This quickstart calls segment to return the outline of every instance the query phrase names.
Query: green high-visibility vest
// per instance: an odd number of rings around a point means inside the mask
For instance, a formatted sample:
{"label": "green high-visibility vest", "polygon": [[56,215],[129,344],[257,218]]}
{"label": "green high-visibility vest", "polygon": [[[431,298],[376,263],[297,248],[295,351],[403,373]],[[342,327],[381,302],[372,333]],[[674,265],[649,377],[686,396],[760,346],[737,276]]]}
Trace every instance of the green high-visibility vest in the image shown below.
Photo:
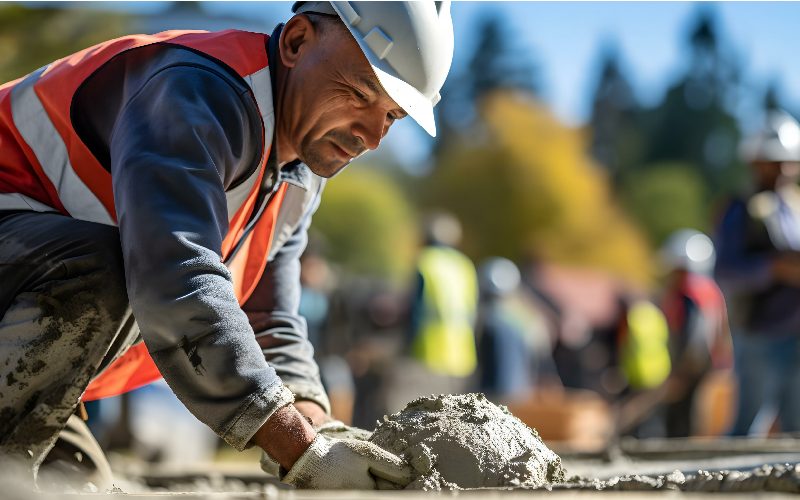
{"label": "green high-visibility vest", "polygon": [[467,376],[475,370],[477,362],[474,328],[478,296],[478,287],[476,271],[470,259],[457,250],[447,247],[428,247],[421,252],[418,264],[418,270],[423,279],[422,306],[419,329],[412,345],[412,355],[435,373],[452,376]]}

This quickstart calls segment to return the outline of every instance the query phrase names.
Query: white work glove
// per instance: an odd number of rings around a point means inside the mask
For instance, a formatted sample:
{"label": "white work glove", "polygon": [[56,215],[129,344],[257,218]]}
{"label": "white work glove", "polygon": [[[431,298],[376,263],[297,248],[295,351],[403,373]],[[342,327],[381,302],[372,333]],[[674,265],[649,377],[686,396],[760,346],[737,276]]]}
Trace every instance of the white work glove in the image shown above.
{"label": "white work glove", "polygon": [[403,459],[369,442],[352,439],[335,439],[319,433],[306,450],[287,473],[281,478],[282,482],[304,489],[377,489],[375,476],[403,486],[410,482],[412,470]]}
{"label": "white work glove", "polygon": [[315,431],[328,437],[340,439],[353,439],[363,441],[367,441],[371,437],[372,432],[360,428],[349,426],[338,420],[333,420],[315,428]]}
{"label": "white work glove", "polygon": [[[353,439],[363,441],[367,441],[371,436],[373,432],[355,427],[349,426],[338,420],[334,420],[313,428],[316,432],[331,438],[344,439]],[[269,456],[266,452],[262,451],[262,456],[260,462],[261,467],[263,471],[269,474],[280,477],[280,466],[276,460]]]}

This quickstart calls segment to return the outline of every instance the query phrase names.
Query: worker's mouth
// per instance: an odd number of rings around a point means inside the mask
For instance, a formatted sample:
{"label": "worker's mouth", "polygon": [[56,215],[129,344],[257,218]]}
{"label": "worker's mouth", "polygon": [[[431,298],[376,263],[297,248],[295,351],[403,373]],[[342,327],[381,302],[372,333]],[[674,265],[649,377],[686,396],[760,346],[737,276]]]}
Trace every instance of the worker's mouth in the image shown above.
{"label": "worker's mouth", "polygon": [[335,153],[338,157],[347,162],[351,161],[356,155],[350,153],[345,150],[334,142],[331,142]]}

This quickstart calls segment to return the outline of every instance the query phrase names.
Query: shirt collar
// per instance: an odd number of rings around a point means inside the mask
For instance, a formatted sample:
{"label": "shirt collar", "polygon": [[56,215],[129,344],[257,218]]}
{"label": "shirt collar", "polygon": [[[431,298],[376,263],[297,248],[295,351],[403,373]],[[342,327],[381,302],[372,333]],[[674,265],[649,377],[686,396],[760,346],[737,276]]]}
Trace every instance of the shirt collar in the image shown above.
{"label": "shirt collar", "polygon": [[310,187],[313,173],[308,166],[299,160],[296,160],[283,166],[280,171],[279,176],[279,181],[294,185],[308,191]]}

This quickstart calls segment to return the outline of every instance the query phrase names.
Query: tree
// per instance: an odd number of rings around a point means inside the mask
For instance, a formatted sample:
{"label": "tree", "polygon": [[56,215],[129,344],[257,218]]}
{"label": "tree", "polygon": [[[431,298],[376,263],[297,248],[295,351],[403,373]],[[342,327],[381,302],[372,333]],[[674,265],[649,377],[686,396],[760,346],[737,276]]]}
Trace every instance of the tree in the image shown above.
{"label": "tree", "polygon": [[701,11],[695,27],[690,36],[690,64],[686,76],[669,90],[662,104],[653,110],[642,113],[640,119],[650,138],[645,159],[646,164],[657,164],[664,161],[676,161],[697,165],[709,186],[711,196],[735,189],[736,185],[746,178],[746,170],[737,157],[736,150],[740,135],[737,121],[728,108],[729,100],[739,92],[739,70],[736,64],[720,46],[714,17],[710,11]]}
{"label": "tree", "polygon": [[485,140],[467,145],[462,143],[442,152],[438,167],[425,183],[423,196],[426,207],[447,209],[458,216],[464,227],[463,250],[476,262],[490,256],[502,256],[515,260],[531,256],[558,263],[603,269],[642,284],[650,278],[650,259],[646,240],[626,218],[613,201],[607,175],[586,154],[586,140],[581,132],[563,126],[534,98],[513,91],[495,90],[481,100],[479,120],[486,128]]}
{"label": "tree", "polygon": [[450,75],[441,93],[443,101],[436,107],[443,120],[436,120],[441,130],[439,144],[443,144],[455,134],[473,123],[476,113],[476,104],[484,94],[496,89],[515,89],[522,92],[534,95],[539,92],[539,79],[538,70],[531,53],[512,44],[510,40],[508,22],[503,18],[495,14],[484,16],[478,29],[478,44],[465,72],[459,75]]}
{"label": "tree", "polygon": [[350,271],[359,274],[370,274],[388,278],[401,279],[406,277],[413,267],[418,237],[414,226],[415,214],[402,192],[388,175],[374,168],[353,165],[349,167],[341,174],[327,183],[320,208],[314,216],[311,229],[322,234],[329,245],[329,257]]}
{"label": "tree", "polygon": [[682,228],[692,228],[705,232],[709,232],[709,221],[707,215],[709,211],[707,189],[704,179],[697,169],[689,165],[678,163],[663,163],[647,167],[629,175],[621,189],[623,201],[628,211],[641,228],[645,230],[652,246],[657,247],[673,232]]}
{"label": "tree", "polygon": [[531,58],[530,54],[510,44],[508,35],[509,31],[506,21],[499,17],[493,16],[485,19],[479,29],[479,42],[476,50],[468,66],[469,84],[469,97],[474,100],[495,89],[515,89],[534,94],[538,93],[537,69]]}
{"label": "tree", "polygon": [[16,4],[0,5],[0,84],[16,79],[58,59],[106,40],[115,38],[127,34],[130,17],[120,14],[72,9],[48,8],[30,8]]}
{"label": "tree", "polygon": [[591,151],[595,158],[611,172],[615,174],[629,155],[625,154],[633,145],[641,143],[644,139],[634,125],[635,114],[640,110],[632,87],[620,69],[619,55],[616,47],[607,47],[604,52],[604,61],[599,82],[594,93],[591,120],[592,142]]}

